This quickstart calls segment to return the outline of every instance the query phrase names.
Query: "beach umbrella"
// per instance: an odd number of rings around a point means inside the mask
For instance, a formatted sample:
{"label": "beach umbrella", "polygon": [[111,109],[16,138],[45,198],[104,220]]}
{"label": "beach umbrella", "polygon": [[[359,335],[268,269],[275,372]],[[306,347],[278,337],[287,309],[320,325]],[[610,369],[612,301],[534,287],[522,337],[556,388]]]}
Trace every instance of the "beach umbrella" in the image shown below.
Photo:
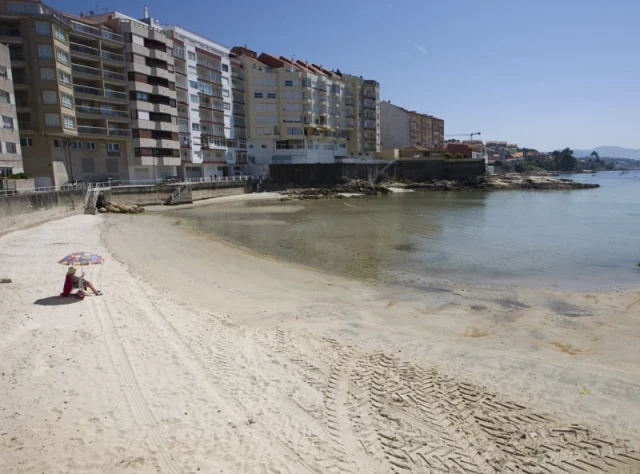
{"label": "beach umbrella", "polygon": [[63,265],[70,266],[84,266],[95,265],[104,263],[104,258],[98,255],[88,252],[75,252],[68,255],[61,259],[58,263]]}

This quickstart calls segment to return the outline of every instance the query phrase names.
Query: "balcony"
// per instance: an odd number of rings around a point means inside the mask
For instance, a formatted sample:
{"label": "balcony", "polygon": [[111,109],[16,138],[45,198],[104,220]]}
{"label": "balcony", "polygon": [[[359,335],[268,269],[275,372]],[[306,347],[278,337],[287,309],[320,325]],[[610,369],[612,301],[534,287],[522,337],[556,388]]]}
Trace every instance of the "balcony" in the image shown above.
{"label": "balcony", "polygon": [[91,47],[84,45],[72,42],[70,42],[69,45],[70,49],[70,53],[72,57],[78,57],[86,59],[95,61],[99,61],[100,57],[100,51],[96,48]]}
{"label": "balcony", "polygon": [[72,29],[78,32],[82,33],[96,37],[101,37],[101,32],[99,28],[79,23],[72,21],[70,25]]}
{"label": "balcony", "polygon": [[96,77],[100,77],[102,74],[100,69],[83,65],[72,63],[72,72],[82,75],[87,75]]}
{"label": "balcony", "polygon": [[23,31],[19,27],[9,26],[0,26],[0,41],[3,43],[23,43]]}
{"label": "balcony", "polygon": [[129,137],[130,135],[130,130],[128,129],[122,129],[110,127],[109,129],[108,127],[108,135],[110,136]]}
{"label": "balcony", "polygon": [[103,117],[117,118],[128,119],[129,115],[128,111],[124,110],[116,110],[96,107],[84,106],[80,105],[76,107],[76,112],[78,116],[83,115],[87,115]]}
{"label": "balcony", "polygon": [[232,89],[236,90],[243,91],[245,90],[244,85],[242,82],[238,82],[234,80],[233,82],[232,80]]}
{"label": "balcony", "polygon": [[125,82],[127,81],[127,77],[125,74],[112,71],[108,70],[104,69],[106,70],[103,70],[103,77],[107,80],[120,81]]}
{"label": "balcony", "polygon": [[120,63],[124,63],[124,56],[120,54],[118,54],[103,50],[101,54],[103,59]]}
{"label": "balcony", "polygon": [[107,98],[125,101],[127,101],[127,94],[124,92],[115,91],[107,89],[106,88],[103,95]]}
{"label": "balcony", "polygon": [[101,97],[107,100],[115,100],[123,102],[127,102],[128,100],[127,94],[124,92],[120,92],[111,90],[98,88],[82,85],[74,85],[74,93],[89,96],[90,99],[101,100],[97,97]]}
{"label": "balcony", "polygon": [[10,50],[10,58],[12,62],[12,63],[18,61],[25,61],[25,56],[23,52],[12,48]]}
{"label": "balcony", "polygon": [[107,135],[107,128],[102,127],[86,126],[81,125],[76,128],[78,128],[78,132],[79,134],[102,135]]}
{"label": "balcony", "polygon": [[17,89],[22,89],[28,87],[29,83],[29,77],[23,74],[13,74],[13,80],[14,88]]}

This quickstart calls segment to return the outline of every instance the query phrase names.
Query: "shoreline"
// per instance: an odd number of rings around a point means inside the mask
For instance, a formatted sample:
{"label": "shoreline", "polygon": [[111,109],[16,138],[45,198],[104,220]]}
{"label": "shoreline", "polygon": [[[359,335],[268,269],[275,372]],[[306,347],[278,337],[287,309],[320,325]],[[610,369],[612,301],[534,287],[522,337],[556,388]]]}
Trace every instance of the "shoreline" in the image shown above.
{"label": "shoreline", "polygon": [[[6,311],[0,318],[0,393],[9,409],[0,411],[0,421],[7,435],[0,440],[0,470],[7,473],[72,471],[101,472],[114,467],[123,472],[248,472],[276,470],[283,472],[388,472],[400,461],[412,472],[461,467],[477,472],[496,472],[538,463],[546,468],[584,460],[609,472],[636,472],[640,464],[640,415],[637,411],[640,376],[637,348],[639,291],[590,293],[546,292],[456,284],[456,294],[393,288],[325,274],[248,252],[190,232],[159,214],[152,215],[76,216],[0,238],[0,263],[13,281],[5,302]],[[59,293],[61,269],[54,261],[76,249],[71,237],[82,234],[84,249],[104,255],[106,264],[90,270],[89,276],[106,295],[67,305],[33,304],[33,299]],[[611,466],[587,451],[602,438]],[[631,458],[617,458],[618,452],[627,452]]]}

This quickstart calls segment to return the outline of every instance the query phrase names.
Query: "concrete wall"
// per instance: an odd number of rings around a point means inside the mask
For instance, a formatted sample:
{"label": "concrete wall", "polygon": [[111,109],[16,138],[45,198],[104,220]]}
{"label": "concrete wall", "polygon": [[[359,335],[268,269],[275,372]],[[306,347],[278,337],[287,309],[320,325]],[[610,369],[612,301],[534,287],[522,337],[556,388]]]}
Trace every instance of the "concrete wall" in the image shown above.
{"label": "concrete wall", "polygon": [[[154,186],[114,186],[107,194],[107,200],[127,205],[162,205],[171,195],[178,185],[173,185],[159,184]],[[195,183],[191,184],[192,196],[193,201],[211,198],[243,194],[246,192],[247,184],[243,182],[218,182],[214,183]]]}
{"label": "concrete wall", "polygon": [[385,150],[400,148],[407,146],[411,143],[410,139],[409,122],[409,114],[395,105],[383,101],[380,104],[380,120],[381,142],[381,148]]}
{"label": "concrete wall", "polygon": [[351,179],[361,179],[369,181],[376,181],[380,176],[384,168],[384,178],[396,180],[406,180],[416,182],[422,182],[432,180],[450,179],[461,180],[475,177],[485,173],[485,162],[481,160],[453,160],[436,159],[432,160],[398,160],[388,167],[383,163],[347,163],[296,165],[270,165],[269,170],[270,182],[276,186],[316,186],[337,184],[344,177]]}
{"label": "concrete wall", "polygon": [[61,217],[82,211],[85,193],[81,189],[72,191],[61,191],[43,192],[5,196],[0,196],[0,235],[15,230],[40,223],[53,218]]}

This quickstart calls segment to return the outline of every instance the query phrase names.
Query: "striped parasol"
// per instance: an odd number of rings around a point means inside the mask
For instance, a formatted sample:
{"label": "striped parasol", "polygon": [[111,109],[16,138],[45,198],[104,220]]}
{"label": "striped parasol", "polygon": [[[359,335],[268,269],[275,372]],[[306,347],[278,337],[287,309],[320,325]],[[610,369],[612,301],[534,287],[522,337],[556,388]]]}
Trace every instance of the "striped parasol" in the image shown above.
{"label": "striped parasol", "polygon": [[63,265],[70,266],[84,266],[95,265],[104,263],[104,258],[98,255],[88,252],[75,252],[68,255],[61,259],[58,263]]}

